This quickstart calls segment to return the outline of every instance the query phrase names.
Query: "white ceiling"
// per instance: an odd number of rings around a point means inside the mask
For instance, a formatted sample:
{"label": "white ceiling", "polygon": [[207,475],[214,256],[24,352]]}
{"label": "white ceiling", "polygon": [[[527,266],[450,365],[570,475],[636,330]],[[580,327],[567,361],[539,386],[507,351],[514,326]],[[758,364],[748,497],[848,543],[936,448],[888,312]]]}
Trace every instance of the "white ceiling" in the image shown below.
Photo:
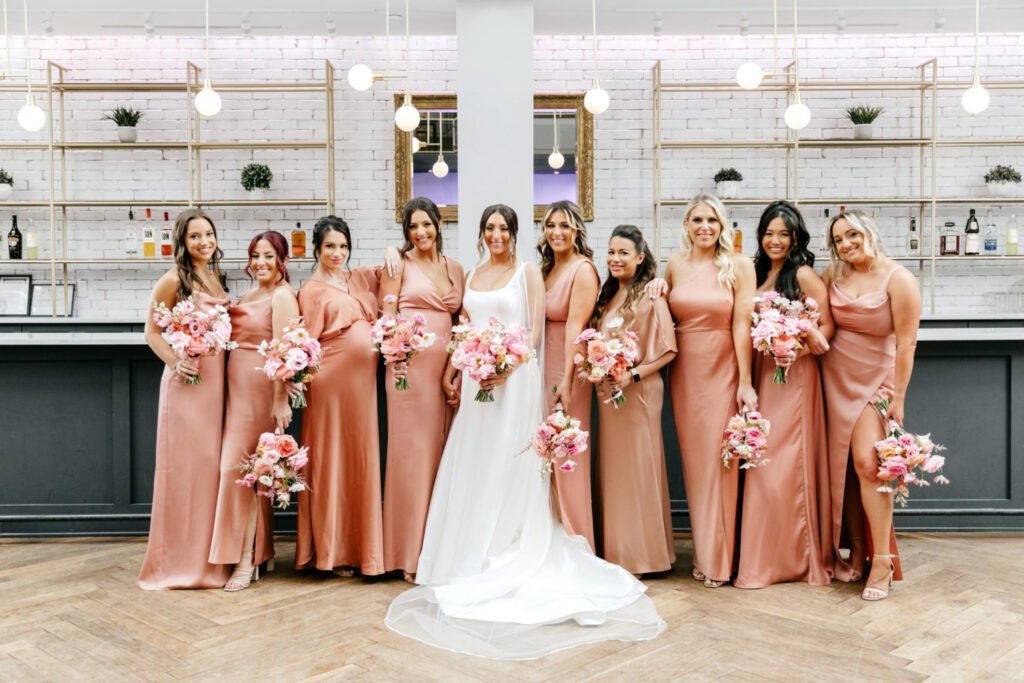
{"label": "white ceiling", "polygon": [[[253,35],[328,35],[327,22],[332,18],[338,35],[378,35],[383,33],[386,0],[217,0],[211,0],[211,31],[218,35],[240,34],[243,20],[249,21]],[[598,0],[598,34],[652,35],[659,20],[664,34],[741,33],[741,24],[747,23],[751,34],[772,32],[772,3],[768,0]],[[30,32],[44,34],[48,20],[55,34],[144,34],[143,24],[151,17],[156,35],[197,35],[202,31],[203,0],[179,0],[174,10],[166,0],[29,0]],[[974,4],[968,0],[865,0],[800,0],[799,27],[802,33],[836,33],[843,22],[847,33],[972,32]],[[536,35],[590,34],[590,3],[585,0],[534,0]],[[411,33],[418,35],[454,35],[456,0],[412,0],[410,13]],[[1024,32],[1024,0],[982,0],[981,27],[982,32]],[[404,32],[404,0],[391,0],[392,33]],[[21,1],[7,0],[12,33],[23,32]],[[780,31],[790,28],[792,3],[781,1],[779,17]]]}

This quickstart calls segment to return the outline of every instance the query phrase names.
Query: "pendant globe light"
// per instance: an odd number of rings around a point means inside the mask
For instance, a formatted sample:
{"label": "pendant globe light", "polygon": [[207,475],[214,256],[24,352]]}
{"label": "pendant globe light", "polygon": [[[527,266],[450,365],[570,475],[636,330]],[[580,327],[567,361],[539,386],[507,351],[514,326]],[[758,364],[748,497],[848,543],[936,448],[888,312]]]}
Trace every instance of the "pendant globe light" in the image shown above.
{"label": "pendant globe light", "polygon": [[[410,132],[417,128],[421,119],[420,114],[412,103],[411,96],[409,92],[409,11],[410,5],[409,0],[406,0],[405,7],[405,51],[406,91],[402,105],[395,113],[395,122],[397,127],[403,131]],[[445,171],[447,174],[447,166]]]}
{"label": "pendant globe light", "polygon": [[592,0],[592,7],[593,73],[592,88],[586,92],[584,100],[584,107],[591,113],[598,116],[608,109],[610,103],[610,99],[608,93],[600,87],[599,80],[597,74],[597,67],[596,18],[596,0]]}
{"label": "pendant globe light", "polygon": [[438,117],[439,127],[439,153],[437,161],[433,165],[432,170],[435,177],[440,178],[446,177],[449,171],[449,167],[445,161],[443,155],[443,134],[444,116],[442,111]]}
{"label": "pendant globe light", "polygon": [[553,149],[548,158],[548,163],[551,168],[557,170],[562,168],[565,160],[563,155],[559,152],[558,145],[558,122],[557,118],[558,114],[556,110],[553,114],[553,119],[554,125],[553,132],[554,136],[553,141]]}
{"label": "pendant globe light", "polygon": [[373,70],[368,65],[361,63],[350,68],[347,75],[349,86],[358,91],[367,91],[377,81],[388,77],[390,72],[390,0],[386,0],[385,5],[385,72],[383,76],[374,74]]}
{"label": "pendant globe light", "polygon": [[204,85],[201,91],[195,95],[194,104],[198,113],[210,118],[220,112],[222,105],[222,101],[219,95],[212,87],[210,76],[209,31],[209,0],[205,0],[205,44],[206,60],[204,74]]}
{"label": "pendant globe light", "polygon": [[762,83],[764,79],[774,76],[778,73],[778,44],[777,21],[777,0],[773,0],[773,71],[768,73],[764,72],[760,65],[754,62],[748,62],[740,66],[737,71],[736,78],[739,87],[746,90],[754,90]]}
{"label": "pendant globe light", "polygon": [[969,114],[977,114],[986,110],[990,102],[990,96],[986,89],[980,84],[978,59],[979,33],[979,8],[980,0],[975,0],[975,32],[974,55],[974,73],[972,86],[964,92],[961,101],[962,106]]}
{"label": "pendant globe light", "polygon": [[784,120],[787,126],[794,130],[800,130],[807,126],[811,118],[811,113],[808,107],[801,102],[799,87],[799,63],[797,39],[798,32],[797,15],[797,0],[793,2],[794,55],[794,100],[785,111]]}
{"label": "pendant globe light", "polygon": [[[27,0],[24,1],[25,46],[26,52],[26,73],[27,91],[26,102],[18,112],[17,119],[20,126],[28,132],[37,132],[46,124],[46,116],[42,109],[36,105],[31,86],[31,69],[29,43]],[[6,28],[6,3],[5,5],[5,30]]]}

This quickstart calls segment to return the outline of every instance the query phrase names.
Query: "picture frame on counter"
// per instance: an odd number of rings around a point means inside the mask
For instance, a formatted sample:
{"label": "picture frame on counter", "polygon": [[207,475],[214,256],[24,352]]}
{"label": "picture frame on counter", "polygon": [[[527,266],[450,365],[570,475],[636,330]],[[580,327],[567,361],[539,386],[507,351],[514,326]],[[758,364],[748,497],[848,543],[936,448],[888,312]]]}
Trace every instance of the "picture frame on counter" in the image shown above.
{"label": "picture frame on counter", "polygon": [[0,275],[0,316],[28,316],[31,309],[32,289],[32,275]]}
{"label": "picture frame on counter", "polygon": [[70,316],[74,314],[74,306],[76,290],[76,283],[67,283],[67,314],[65,309],[64,285],[58,284],[55,288],[51,283],[33,283],[31,289],[31,295],[30,316],[49,317],[53,315],[53,298],[55,289],[57,294],[56,316]]}

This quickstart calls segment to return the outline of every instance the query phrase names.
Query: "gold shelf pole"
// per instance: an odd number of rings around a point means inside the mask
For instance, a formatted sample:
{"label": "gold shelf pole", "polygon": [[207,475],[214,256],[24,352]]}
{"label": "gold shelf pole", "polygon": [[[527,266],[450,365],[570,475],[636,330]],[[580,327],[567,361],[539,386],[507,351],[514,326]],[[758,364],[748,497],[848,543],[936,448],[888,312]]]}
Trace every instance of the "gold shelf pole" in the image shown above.
{"label": "gold shelf pole", "polygon": [[661,201],[662,195],[661,172],[662,137],[661,128],[661,60],[657,60],[652,68],[652,123],[654,130],[653,176],[652,181],[654,193],[653,217],[654,229],[655,256],[660,263],[663,253],[662,240],[662,208]]}
{"label": "gold shelf pole", "polygon": [[194,90],[193,75],[197,68],[191,61],[187,61],[186,66],[186,115],[188,162],[188,204],[189,208],[194,207],[194,199],[195,149],[193,137],[193,123],[192,119]]}
{"label": "gold shelf pole", "polygon": [[335,127],[334,88],[335,70],[330,60],[325,60],[326,67],[325,90],[327,117],[327,130],[326,150],[328,166],[327,191],[328,213],[333,215],[335,211],[335,187],[336,183],[335,176],[336,171],[335,142]]}

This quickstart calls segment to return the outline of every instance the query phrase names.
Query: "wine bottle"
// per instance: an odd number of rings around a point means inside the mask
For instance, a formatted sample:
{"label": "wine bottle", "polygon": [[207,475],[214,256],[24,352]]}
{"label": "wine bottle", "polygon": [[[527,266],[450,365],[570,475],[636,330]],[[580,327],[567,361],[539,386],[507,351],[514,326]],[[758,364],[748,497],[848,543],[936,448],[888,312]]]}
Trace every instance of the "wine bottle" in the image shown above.
{"label": "wine bottle", "polygon": [[970,209],[969,217],[965,226],[965,235],[964,256],[975,256],[980,255],[980,227],[975,214],[975,209]]}
{"label": "wine bottle", "polygon": [[10,259],[22,259],[22,235],[17,224],[17,217],[15,214],[12,218],[12,227],[8,235],[8,250]]}
{"label": "wine bottle", "polygon": [[169,213],[165,211],[164,214],[164,222],[161,231],[161,256],[166,257],[171,257],[173,252],[172,245],[172,229],[169,220]]}
{"label": "wine bottle", "polygon": [[34,232],[26,232],[25,237],[26,257],[30,260],[36,260],[39,258],[37,237]]}
{"label": "wine bottle", "polygon": [[151,219],[151,209],[146,208],[146,222],[143,228],[143,256],[146,258],[154,258],[156,255],[156,242],[154,230]]}
{"label": "wine bottle", "polygon": [[917,230],[917,216],[910,216],[910,225],[908,234],[906,247],[908,256],[916,256],[920,255],[920,236]]}
{"label": "wine bottle", "polygon": [[133,224],[134,216],[132,209],[130,207],[129,212],[129,223],[125,233],[125,257],[133,259],[138,257],[138,234]]}
{"label": "wine bottle", "polygon": [[944,228],[940,240],[940,255],[945,256],[960,255],[960,234],[956,231],[956,227],[954,221],[948,221],[944,223]]}

